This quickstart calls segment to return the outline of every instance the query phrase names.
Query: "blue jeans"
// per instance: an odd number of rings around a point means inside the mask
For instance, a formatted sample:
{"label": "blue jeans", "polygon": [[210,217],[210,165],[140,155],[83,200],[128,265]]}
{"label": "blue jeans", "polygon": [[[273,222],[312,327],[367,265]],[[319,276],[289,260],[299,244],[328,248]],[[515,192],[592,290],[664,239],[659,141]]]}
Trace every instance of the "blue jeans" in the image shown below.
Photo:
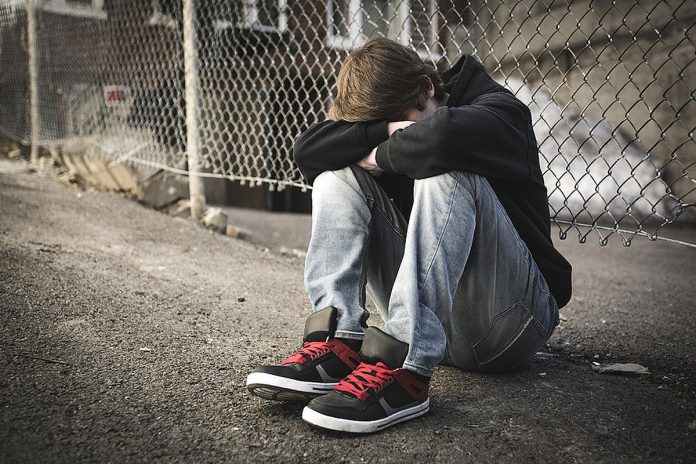
{"label": "blue jeans", "polygon": [[518,234],[487,180],[475,174],[456,171],[415,181],[413,207],[408,223],[372,176],[360,168],[353,166],[323,173],[314,181],[311,238],[305,265],[305,284],[315,311],[331,305],[338,309],[337,337],[357,339],[363,338],[366,294],[370,295],[385,322],[385,332],[410,345],[404,367],[429,377],[439,362],[470,370],[485,372],[503,372],[525,365],[547,341],[558,322],[558,307],[527,247]]}

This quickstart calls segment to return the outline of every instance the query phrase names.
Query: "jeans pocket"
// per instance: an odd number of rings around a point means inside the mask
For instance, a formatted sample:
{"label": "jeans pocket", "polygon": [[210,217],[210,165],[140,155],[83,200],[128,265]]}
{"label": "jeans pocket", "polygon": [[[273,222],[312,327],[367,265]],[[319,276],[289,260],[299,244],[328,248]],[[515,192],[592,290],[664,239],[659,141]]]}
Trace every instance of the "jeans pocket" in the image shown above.
{"label": "jeans pocket", "polygon": [[502,373],[522,366],[531,360],[538,350],[543,346],[547,339],[546,332],[524,303],[520,301],[495,317],[485,334],[472,346],[481,372],[492,373]]}

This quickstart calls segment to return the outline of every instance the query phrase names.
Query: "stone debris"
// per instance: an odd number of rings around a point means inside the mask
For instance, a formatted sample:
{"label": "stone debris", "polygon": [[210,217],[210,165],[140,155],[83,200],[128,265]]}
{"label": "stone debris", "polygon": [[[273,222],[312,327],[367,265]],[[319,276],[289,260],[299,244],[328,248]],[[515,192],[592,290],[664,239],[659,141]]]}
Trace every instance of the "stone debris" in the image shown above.
{"label": "stone debris", "polygon": [[0,154],[4,154],[7,158],[12,159],[18,159],[22,157],[22,152],[20,144],[17,142],[8,138],[3,137],[0,141]]}
{"label": "stone debris", "polygon": [[49,150],[50,154],[42,163],[40,159],[40,172],[48,172],[53,162],[56,170],[71,173],[71,177],[78,176],[80,182],[71,182],[87,186],[99,191],[127,192],[139,197],[137,175],[133,169],[126,166],[119,160],[107,161],[112,159],[113,152],[106,151],[100,146],[78,137],[71,139],[67,139],[61,143],[60,148],[54,147]]}
{"label": "stone debris", "polygon": [[173,204],[175,204],[181,200],[189,198],[188,181],[186,177],[162,171],[146,180],[141,184],[142,196],[141,201],[146,205],[155,209],[162,210]]}
{"label": "stone debris", "polygon": [[[250,231],[241,227],[227,223],[227,215],[219,208],[208,208],[201,219],[203,224],[207,227],[230,237],[242,240],[251,240],[252,234]],[[183,199],[166,207],[163,211],[167,214],[173,217],[186,219],[190,218],[191,212],[191,202],[187,199]]]}
{"label": "stone debris", "polygon": [[227,225],[226,228],[225,234],[230,237],[242,240],[250,240],[252,235],[250,231],[235,225]]}
{"label": "stone debris", "polygon": [[57,161],[51,156],[41,156],[38,161],[38,168],[40,172],[52,172],[58,165]]}
{"label": "stone debris", "polygon": [[171,205],[164,210],[168,215],[175,217],[184,218],[186,219],[190,217],[191,213],[191,202],[187,199],[183,199]]}
{"label": "stone debris", "polygon": [[650,373],[648,368],[636,363],[616,363],[604,365],[600,365],[597,363],[593,363],[592,368],[595,372],[602,374],[631,375],[649,375]]}
{"label": "stone debris", "polygon": [[206,210],[203,215],[201,220],[204,225],[208,228],[220,233],[226,233],[227,229],[227,216],[220,208],[212,207]]}
{"label": "stone debris", "polygon": [[281,246],[279,250],[280,253],[284,255],[289,255],[294,256],[300,258],[305,258],[307,253],[305,251],[294,248],[291,249],[287,247],[283,246]]}
{"label": "stone debris", "polygon": [[73,170],[68,169],[57,175],[58,179],[65,184],[69,184],[84,189],[84,183],[82,178]]}

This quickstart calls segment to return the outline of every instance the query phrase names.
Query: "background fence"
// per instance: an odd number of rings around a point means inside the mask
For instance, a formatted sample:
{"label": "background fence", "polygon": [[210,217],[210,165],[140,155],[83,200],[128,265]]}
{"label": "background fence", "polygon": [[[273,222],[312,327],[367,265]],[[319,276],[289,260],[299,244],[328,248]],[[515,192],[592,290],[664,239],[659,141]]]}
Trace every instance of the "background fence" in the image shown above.
{"label": "background fence", "polygon": [[[640,1],[538,0],[501,1],[491,0],[139,0],[0,0],[0,131],[24,143],[59,144],[75,137],[83,138],[107,158],[187,173],[187,150],[198,156],[201,176],[226,178],[254,185],[265,183],[278,190],[290,186],[307,188],[290,154],[294,138],[311,124],[324,119],[330,103],[335,72],[349,51],[374,36],[387,36],[408,45],[443,71],[463,53],[474,54],[496,79],[517,94],[531,108],[552,214],[562,238],[574,228],[583,242],[593,230],[604,245],[611,234],[620,234],[625,245],[637,234],[655,238],[659,230],[693,208],[696,198],[696,3],[689,0]],[[37,118],[31,124],[31,83],[36,84]],[[185,20],[191,18],[195,27],[184,37]],[[36,78],[30,79],[31,57],[35,57]],[[192,15],[183,16],[185,3]]]}

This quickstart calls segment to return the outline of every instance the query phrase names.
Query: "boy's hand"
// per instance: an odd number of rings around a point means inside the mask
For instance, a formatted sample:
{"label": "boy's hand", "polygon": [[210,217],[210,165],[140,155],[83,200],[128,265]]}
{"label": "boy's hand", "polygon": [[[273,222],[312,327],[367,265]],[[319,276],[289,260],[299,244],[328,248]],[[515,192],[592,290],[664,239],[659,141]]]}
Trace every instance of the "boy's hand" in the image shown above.
{"label": "boy's hand", "polygon": [[388,135],[390,136],[395,132],[400,129],[403,129],[409,126],[415,122],[413,121],[398,121],[394,122],[389,122],[387,127],[388,131]]}
{"label": "boy's hand", "polygon": [[[375,148],[364,158],[355,164],[364,169],[374,176],[378,176],[383,174],[383,170],[376,164],[376,152],[377,148]],[[414,123],[414,121],[397,121],[395,122],[389,122],[387,127],[389,136],[391,136],[396,131],[407,127]]]}
{"label": "boy's hand", "polygon": [[377,165],[376,160],[376,153],[377,149],[376,147],[364,158],[355,164],[366,170],[370,174],[374,176],[378,176],[383,174],[383,170]]}

